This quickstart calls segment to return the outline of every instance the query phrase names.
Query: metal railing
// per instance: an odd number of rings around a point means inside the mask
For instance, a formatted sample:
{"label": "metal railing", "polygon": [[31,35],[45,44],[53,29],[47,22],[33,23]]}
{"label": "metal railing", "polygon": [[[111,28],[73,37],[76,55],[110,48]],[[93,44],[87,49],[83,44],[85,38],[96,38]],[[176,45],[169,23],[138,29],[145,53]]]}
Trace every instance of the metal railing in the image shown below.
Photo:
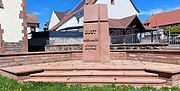
{"label": "metal railing", "polygon": [[157,43],[161,43],[164,41],[161,39],[161,35],[159,34],[154,34],[153,36],[149,34],[141,34],[143,35],[137,34],[131,34],[127,35],[123,35],[117,36],[113,36],[109,37],[111,38],[111,44],[131,44],[142,43],[146,44]]}
{"label": "metal railing", "polygon": [[110,36],[111,40],[111,44],[127,44],[140,43],[139,38],[138,40],[137,34],[132,34],[130,35],[126,35],[114,36]]}
{"label": "metal railing", "polygon": [[174,47],[180,47],[180,33],[179,35],[177,34],[170,34],[168,39],[169,41],[169,46]]}
{"label": "metal railing", "polygon": [[[114,36],[110,36],[111,44],[163,44],[163,43],[173,47],[180,47],[180,34],[173,34],[167,33],[169,34],[163,35],[166,34],[161,31],[157,31],[153,32],[153,36],[152,33],[148,32],[140,34],[132,34],[124,35]],[[84,35],[80,32],[51,32],[50,34],[49,32],[50,38],[42,37],[44,38],[38,38],[34,39],[32,43],[31,44],[31,40],[29,44],[44,45],[60,45],[77,44],[81,44],[83,43],[83,39],[82,35]],[[81,48],[80,46],[79,50]]]}

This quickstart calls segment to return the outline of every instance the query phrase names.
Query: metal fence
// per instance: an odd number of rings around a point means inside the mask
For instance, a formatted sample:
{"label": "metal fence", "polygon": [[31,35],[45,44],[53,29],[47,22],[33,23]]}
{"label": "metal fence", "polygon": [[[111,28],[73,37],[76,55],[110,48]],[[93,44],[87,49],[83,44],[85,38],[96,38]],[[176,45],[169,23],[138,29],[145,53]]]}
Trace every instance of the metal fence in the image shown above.
{"label": "metal fence", "polygon": [[[154,31],[153,34],[149,32],[136,34],[121,35],[117,36],[110,36],[111,44],[161,44],[165,43],[169,45],[169,46],[176,47],[180,47],[180,34],[170,34],[169,31]],[[55,32],[50,32],[38,33],[35,35],[42,35],[40,36],[33,36],[35,37],[32,41],[31,39],[29,44],[48,45],[56,45],[77,44],[82,44],[83,37],[83,33],[81,32],[61,32],[53,31]]]}
{"label": "metal fence", "polygon": [[110,36],[111,40],[111,44],[128,44],[126,43],[131,44],[136,43],[140,43],[140,40],[139,40],[137,35],[136,34],[132,34],[130,35],[126,35],[114,36]]}
{"label": "metal fence", "polygon": [[161,36],[163,36],[159,34],[155,34],[152,36],[151,34],[145,33],[143,34],[131,34],[125,35],[115,36],[111,36],[111,44],[129,44],[142,43],[146,44],[157,43],[163,43],[163,39],[161,39]]}
{"label": "metal fence", "polygon": [[180,33],[179,35],[177,34],[170,34],[168,40],[170,48],[171,47],[180,47]]}
{"label": "metal fence", "polygon": [[153,35],[150,34],[152,33],[146,32],[148,33],[138,34],[132,34],[124,35],[114,36],[110,36],[111,40],[111,44],[138,44],[136,43],[145,44],[163,44],[163,43],[167,44],[171,47],[180,47],[180,34],[169,34],[171,33],[166,34],[161,31],[157,31],[153,32]]}

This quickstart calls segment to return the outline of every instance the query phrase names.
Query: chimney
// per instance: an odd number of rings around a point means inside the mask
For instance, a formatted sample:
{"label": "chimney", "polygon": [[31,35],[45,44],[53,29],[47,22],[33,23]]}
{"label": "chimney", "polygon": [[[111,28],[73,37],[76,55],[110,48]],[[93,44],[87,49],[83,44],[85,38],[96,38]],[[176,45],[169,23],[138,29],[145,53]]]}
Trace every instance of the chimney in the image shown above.
{"label": "chimney", "polygon": [[67,10],[65,14],[66,16],[70,14],[70,10],[69,10],[68,11]]}

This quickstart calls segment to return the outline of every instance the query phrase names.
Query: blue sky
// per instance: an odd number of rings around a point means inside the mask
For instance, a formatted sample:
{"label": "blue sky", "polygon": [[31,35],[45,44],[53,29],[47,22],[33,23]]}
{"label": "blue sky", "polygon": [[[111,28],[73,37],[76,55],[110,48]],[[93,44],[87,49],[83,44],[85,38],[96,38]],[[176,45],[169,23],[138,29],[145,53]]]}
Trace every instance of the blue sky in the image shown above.
{"label": "blue sky", "polygon": [[[27,10],[28,13],[32,13],[36,14],[41,24],[40,23],[40,28],[42,29],[44,25],[45,22],[49,21],[53,10],[60,11],[64,12],[68,10],[72,10],[81,0],[26,0]],[[143,22],[153,14],[156,13],[170,11],[176,9],[180,9],[180,1],[178,0],[132,0],[137,8],[140,12],[139,16],[142,22]]]}

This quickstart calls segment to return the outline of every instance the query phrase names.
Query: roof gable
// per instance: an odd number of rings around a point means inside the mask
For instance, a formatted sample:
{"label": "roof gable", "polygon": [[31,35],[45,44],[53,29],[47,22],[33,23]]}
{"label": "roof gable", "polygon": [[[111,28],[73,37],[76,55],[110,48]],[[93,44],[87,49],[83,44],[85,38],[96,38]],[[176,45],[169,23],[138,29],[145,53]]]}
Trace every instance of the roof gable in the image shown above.
{"label": "roof gable", "polygon": [[125,17],[127,18],[117,19],[109,19],[109,28],[115,28],[124,29],[128,29],[130,26],[135,28],[140,29],[140,31],[146,30],[145,29],[145,28],[138,17],[136,16],[138,15],[132,15],[134,16]]}
{"label": "roof gable", "polygon": [[67,13],[63,12],[54,11],[54,12],[60,21],[67,15],[65,14]]}
{"label": "roof gable", "polygon": [[132,15],[134,16],[130,16],[122,19],[109,19],[109,27],[112,28],[126,28],[124,29],[128,28],[128,27],[131,23],[137,16],[138,15]]}
{"label": "roof gable", "polygon": [[136,9],[136,10],[139,14],[140,12],[135,5],[132,0],[130,0],[130,1],[135,9]]}
{"label": "roof gable", "polygon": [[[54,30],[64,23],[76,14],[81,11],[84,10],[84,4],[91,5],[89,4],[93,4],[98,0],[90,0],[90,1],[86,3],[86,0],[82,0],[72,11],[69,15],[60,21],[60,22],[50,29],[50,31]],[[83,4],[83,5],[82,6],[82,4]]]}
{"label": "roof gable", "polygon": [[34,14],[27,14],[27,23],[32,23],[39,24],[39,21],[36,15]]}

